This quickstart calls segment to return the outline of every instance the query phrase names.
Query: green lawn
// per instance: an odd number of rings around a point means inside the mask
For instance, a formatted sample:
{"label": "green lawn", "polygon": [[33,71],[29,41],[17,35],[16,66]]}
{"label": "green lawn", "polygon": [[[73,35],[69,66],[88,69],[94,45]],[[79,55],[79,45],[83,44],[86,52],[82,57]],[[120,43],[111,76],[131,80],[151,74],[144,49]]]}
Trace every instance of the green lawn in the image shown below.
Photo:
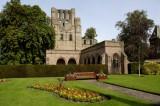
{"label": "green lawn", "polygon": [[70,101],[68,101],[50,92],[38,90],[37,89],[27,88],[29,86],[36,82],[43,83],[57,83],[57,79],[55,78],[14,78],[12,79],[7,79],[9,80],[8,82],[0,83],[0,106],[149,106],[149,101],[143,101],[127,95],[122,94],[118,92],[113,91],[108,89],[100,88],[99,87],[92,84],[88,83],[84,81],[73,81],[65,82],[65,86],[74,87],[83,88],[91,90],[107,95],[111,96],[111,100],[107,100],[97,103],[78,103]]}
{"label": "green lawn", "polygon": [[133,88],[137,89],[151,92],[160,94],[160,75],[143,75],[140,77],[137,75],[109,75],[107,80],[105,82],[119,85],[131,88]]}

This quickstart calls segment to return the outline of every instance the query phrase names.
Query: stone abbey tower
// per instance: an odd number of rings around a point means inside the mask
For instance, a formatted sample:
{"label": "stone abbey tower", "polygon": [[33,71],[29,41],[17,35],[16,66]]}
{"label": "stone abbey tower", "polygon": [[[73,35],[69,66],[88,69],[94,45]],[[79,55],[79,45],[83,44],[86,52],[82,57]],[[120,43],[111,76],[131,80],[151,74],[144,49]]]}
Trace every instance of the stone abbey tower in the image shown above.
{"label": "stone abbey tower", "polygon": [[97,44],[97,40],[93,39],[85,38],[87,37],[82,38],[81,21],[79,17],[76,17],[75,10],[74,8],[70,9],[57,9],[53,7],[51,10],[51,24],[55,30],[55,35],[56,33],[55,40],[55,48],[52,50],[47,50],[46,53],[46,64],[52,65],[61,64],[105,64],[108,69],[109,73],[115,72],[116,73],[128,73],[127,68],[127,66],[128,62],[127,57],[124,52],[124,46],[123,42],[121,42],[113,40],[109,41],[105,41],[98,43]]}
{"label": "stone abbey tower", "polygon": [[81,28],[80,19],[79,17],[75,17],[75,9],[67,10],[63,10],[61,9],[57,10],[56,8],[52,8],[51,15],[52,13],[51,19],[51,23],[54,28],[55,28],[56,38],[55,46],[55,50],[64,50],[65,47],[65,50],[81,50]]}

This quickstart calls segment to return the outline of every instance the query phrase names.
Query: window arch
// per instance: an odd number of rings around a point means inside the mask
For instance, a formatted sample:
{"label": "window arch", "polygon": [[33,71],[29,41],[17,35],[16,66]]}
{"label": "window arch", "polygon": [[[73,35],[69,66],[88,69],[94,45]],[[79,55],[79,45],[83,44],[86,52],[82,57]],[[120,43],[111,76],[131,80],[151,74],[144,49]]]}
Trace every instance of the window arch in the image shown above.
{"label": "window arch", "polygon": [[63,34],[60,35],[60,40],[64,40]]}
{"label": "window arch", "polygon": [[86,40],[84,40],[84,44],[86,44]]}
{"label": "window arch", "polygon": [[71,33],[69,36],[69,40],[72,41],[73,40],[72,35]]}

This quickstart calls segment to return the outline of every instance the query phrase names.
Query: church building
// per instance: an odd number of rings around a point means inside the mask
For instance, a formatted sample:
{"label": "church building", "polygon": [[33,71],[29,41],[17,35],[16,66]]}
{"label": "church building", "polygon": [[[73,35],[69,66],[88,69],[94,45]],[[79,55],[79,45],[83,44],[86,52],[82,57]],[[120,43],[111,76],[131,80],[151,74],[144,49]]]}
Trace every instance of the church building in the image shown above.
{"label": "church building", "polygon": [[96,39],[91,39],[85,38],[87,37],[82,38],[82,34],[81,23],[80,17],[77,17],[75,13],[75,9],[73,8],[69,10],[67,9],[57,9],[53,7],[51,10],[51,24],[54,28],[55,32],[55,48],[52,50],[47,50],[46,53],[46,64],[50,65],[65,64],[63,65],[72,64],[102,64],[106,65],[107,68],[109,73],[113,73],[126,74],[128,73],[128,62],[126,54],[124,52],[124,43],[119,41],[113,40],[110,41],[106,40],[99,43],[98,44]]}

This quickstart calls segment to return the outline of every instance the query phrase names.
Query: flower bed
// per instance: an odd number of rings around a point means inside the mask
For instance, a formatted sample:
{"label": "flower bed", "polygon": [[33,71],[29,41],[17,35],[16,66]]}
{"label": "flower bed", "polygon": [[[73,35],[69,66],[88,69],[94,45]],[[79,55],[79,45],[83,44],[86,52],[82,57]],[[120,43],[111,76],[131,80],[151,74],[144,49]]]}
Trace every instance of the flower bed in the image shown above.
{"label": "flower bed", "polygon": [[102,73],[98,74],[97,75],[97,80],[103,80],[107,79],[107,78],[106,74]]}
{"label": "flower bed", "polygon": [[68,100],[70,100],[78,102],[98,102],[104,100],[104,97],[97,93],[85,90],[78,89],[68,88],[66,87],[53,84],[49,84],[41,85],[38,83],[36,84],[35,84],[32,86],[31,87],[35,89],[45,90],[46,91],[53,92],[59,95],[59,96]]}
{"label": "flower bed", "polygon": [[2,82],[6,82],[8,80],[4,79],[0,79],[0,84]]}

